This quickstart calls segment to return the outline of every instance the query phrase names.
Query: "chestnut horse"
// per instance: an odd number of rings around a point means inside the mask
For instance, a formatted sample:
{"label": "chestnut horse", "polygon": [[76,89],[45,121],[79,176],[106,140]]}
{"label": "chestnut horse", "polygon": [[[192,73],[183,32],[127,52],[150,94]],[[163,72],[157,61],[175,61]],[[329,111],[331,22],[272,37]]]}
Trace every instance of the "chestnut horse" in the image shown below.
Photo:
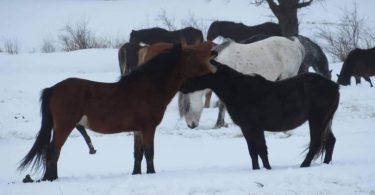
{"label": "chestnut horse", "polygon": [[268,22],[253,26],[249,26],[245,25],[242,23],[237,23],[229,21],[214,21],[210,26],[207,35],[207,41],[211,41],[220,36],[224,38],[229,38],[237,42],[241,42],[239,41],[245,40],[253,36],[258,34],[262,34],[276,36],[281,36],[281,30],[278,24],[272,23],[273,22]]}
{"label": "chestnut horse", "polygon": [[[21,163],[18,169],[23,170],[33,162],[33,168],[38,169],[42,167],[44,171],[43,180],[54,180],[58,178],[57,171],[57,164],[62,146],[75,126],[81,125],[99,133],[110,134],[133,130],[137,131],[134,144],[134,163],[133,174],[141,174],[141,162],[144,154],[147,162],[147,173],[155,173],[153,160],[154,154],[154,136],[156,127],[162,120],[166,107],[183,83],[189,78],[215,72],[216,68],[209,63],[209,59],[215,56],[216,52],[212,52],[212,43],[205,43],[183,49],[180,44],[163,52],[129,74],[122,77],[117,83],[103,83],[75,78],[69,78],[49,88],[44,89],[41,98],[42,124],[34,144]],[[52,128],[53,132],[51,141]]]}

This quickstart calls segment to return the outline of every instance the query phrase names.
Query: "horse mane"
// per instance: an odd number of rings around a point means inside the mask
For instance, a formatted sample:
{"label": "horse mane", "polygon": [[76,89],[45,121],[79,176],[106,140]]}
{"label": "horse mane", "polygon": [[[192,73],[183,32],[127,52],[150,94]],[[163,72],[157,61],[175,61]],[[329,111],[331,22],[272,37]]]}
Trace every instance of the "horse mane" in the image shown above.
{"label": "horse mane", "polygon": [[140,78],[144,77],[145,74],[149,77],[154,76],[159,76],[154,74],[157,73],[163,73],[163,76],[164,75],[171,71],[173,66],[179,61],[181,49],[181,45],[177,43],[173,48],[167,49],[163,51],[158,55],[146,62],[141,66],[139,66],[129,73],[122,76],[118,82],[120,85],[131,82]]}

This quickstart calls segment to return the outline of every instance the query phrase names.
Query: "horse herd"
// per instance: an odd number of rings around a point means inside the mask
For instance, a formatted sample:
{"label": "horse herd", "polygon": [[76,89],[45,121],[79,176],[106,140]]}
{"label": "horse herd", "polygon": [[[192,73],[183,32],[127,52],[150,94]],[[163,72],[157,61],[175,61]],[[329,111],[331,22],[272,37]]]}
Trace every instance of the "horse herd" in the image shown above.
{"label": "horse herd", "polygon": [[[214,21],[207,32],[207,42],[204,42],[203,34],[200,30],[190,27],[171,32],[161,28],[154,28],[132,31],[128,42],[121,47],[118,54],[121,77],[119,81],[114,83],[103,83],[75,78],[69,78],[43,90],[41,97],[41,109],[42,117],[41,128],[31,149],[21,162],[19,169],[24,169],[30,165],[37,170],[41,168],[44,172],[43,180],[51,181],[58,178],[57,165],[61,148],[74,128],[78,129],[84,137],[92,155],[96,152],[84,128],[106,134],[134,131],[134,161],[133,174],[141,174],[141,163],[144,155],[147,163],[147,173],[155,173],[153,160],[154,154],[154,141],[155,129],[162,119],[167,106],[174,96],[179,92],[179,110],[190,128],[198,126],[203,107],[209,105],[210,89],[219,97],[219,113],[216,128],[225,126],[224,115],[226,108],[235,124],[239,126],[247,142],[253,169],[259,169],[258,155],[266,169],[271,169],[269,161],[264,131],[281,132],[293,129],[308,121],[310,130],[310,141],[307,154],[300,167],[309,167],[312,160],[325,152],[324,164],[331,161],[336,138],[331,131],[332,120],[339,103],[339,86],[331,80],[331,72],[328,68],[328,61],[324,53],[318,45],[308,38],[300,35],[293,37],[282,37],[279,25],[268,22],[253,27],[227,21]],[[369,63],[374,63],[375,49],[370,49],[371,54],[364,50],[355,50],[351,52],[338,77],[338,83],[345,85],[350,84],[350,77],[355,76],[356,80],[362,76],[373,85],[368,77],[375,74]],[[229,38],[218,46],[212,42],[217,37]],[[307,73],[310,66],[319,74]],[[33,182],[27,175],[25,182]],[[206,94],[206,102],[201,101]]]}

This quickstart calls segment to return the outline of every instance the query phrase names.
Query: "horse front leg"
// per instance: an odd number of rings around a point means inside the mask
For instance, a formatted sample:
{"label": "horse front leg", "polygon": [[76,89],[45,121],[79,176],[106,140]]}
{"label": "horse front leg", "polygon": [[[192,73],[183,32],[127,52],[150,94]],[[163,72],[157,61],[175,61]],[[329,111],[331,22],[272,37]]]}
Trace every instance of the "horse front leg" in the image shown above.
{"label": "horse front leg", "polygon": [[89,148],[89,154],[95,154],[96,152],[96,151],[88,134],[87,133],[86,129],[82,126],[81,125],[77,125],[76,128],[82,135],[84,137],[85,141]]}
{"label": "horse front leg", "polygon": [[364,76],[364,79],[368,82],[369,82],[371,87],[373,87],[372,81],[371,80],[369,76]]}
{"label": "horse front leg", "polygon": [[209,108],[210,106],[211,99],[212,95],[212,90],[207,90],[206,94],[205,95],[205,102],[204,106],[205,108]]}
{"label": "horse front leg", "polygon": [[154,142],[155,128],[153,128],[143,132],[144,144],[145,156],[147,164],[147,174],[151,174],[155,173],[154,162],[153,163],[154,155]]}
{"label": "horse front leg", "polygon": [[225,122],[225,114],[226,108],[224,103],[220,100],[218,102],[219,111],[217,121],[214,127],[214,129],[217,129],[223,127],[228,127],[228,126]]}
{"label": "horse front leg", "polygon": [[256,139],[255,140],[255,145],[257,152],[261,159],[263,163],[263,166],[267,169],[271,169],[270,162],[269,164],[268,153],[265,138],[264,131],[262,130],[258,130],[255,135]]}
{"label": "horse front leg", "polygon": [[143,157],[144,152],[143,141],[143,136],[142,132],[138,131],[135,131],[134,134],[134,160],[133,175],[137,174],[141,174],[141,165]]}

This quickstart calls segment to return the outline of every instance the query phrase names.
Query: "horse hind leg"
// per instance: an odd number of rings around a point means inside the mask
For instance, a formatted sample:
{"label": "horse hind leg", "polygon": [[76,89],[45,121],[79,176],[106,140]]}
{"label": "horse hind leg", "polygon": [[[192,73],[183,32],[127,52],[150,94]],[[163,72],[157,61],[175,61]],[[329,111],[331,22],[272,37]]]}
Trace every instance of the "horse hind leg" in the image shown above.
{"label": "horse hind leg", "polygon": [[143,139],[143,135],[142,132],[138,131],[135,131],[134,134],[134,160],[133,175],[137,174],[141,174],[141,165],[144,153]]}
{"label": "horse hind leg", "polygon": [[318,115],[318,118],[309,119],[310,135],[310,142],[307,155],[306,156],[304,161],[302,162],[301,167],[309,167],[311,163],[315,156],[317,156],[322,147],[322,138],[326,125],[322,125],[322,123]]}
{"label": "horse hind leg", "polygon": [[96,152],[96,151],[88,134],[87,133],[87,132],[83,126],[81,125],[77,125],[76,128],[82,135],[85,141],[89,148],[89,154],[95,154]]}
{"label": "horse hind leg", "polygon": [[329,164],[331,162],[334,148],[336,140],[336,139],[332,132],[331,125],[332,127],[332,119],[327,127],[328,129],[326,130],[327,134],[324,142],[324,146],[325,152],[326,150],[325,157],[323,163]]}
{"label": "horse hind leg", "polygon": [[75,127],[69,128],[62,128],[56,127],[58,128],[54,128],[54,131],[52,140],[48,148],[47,155],[46,171],[42,179],[42,181],[52,181],[58,178],[57,168],[57,164],[60,154],[61,148],[65,142],[68,137],[70,133],[73,129]]}

